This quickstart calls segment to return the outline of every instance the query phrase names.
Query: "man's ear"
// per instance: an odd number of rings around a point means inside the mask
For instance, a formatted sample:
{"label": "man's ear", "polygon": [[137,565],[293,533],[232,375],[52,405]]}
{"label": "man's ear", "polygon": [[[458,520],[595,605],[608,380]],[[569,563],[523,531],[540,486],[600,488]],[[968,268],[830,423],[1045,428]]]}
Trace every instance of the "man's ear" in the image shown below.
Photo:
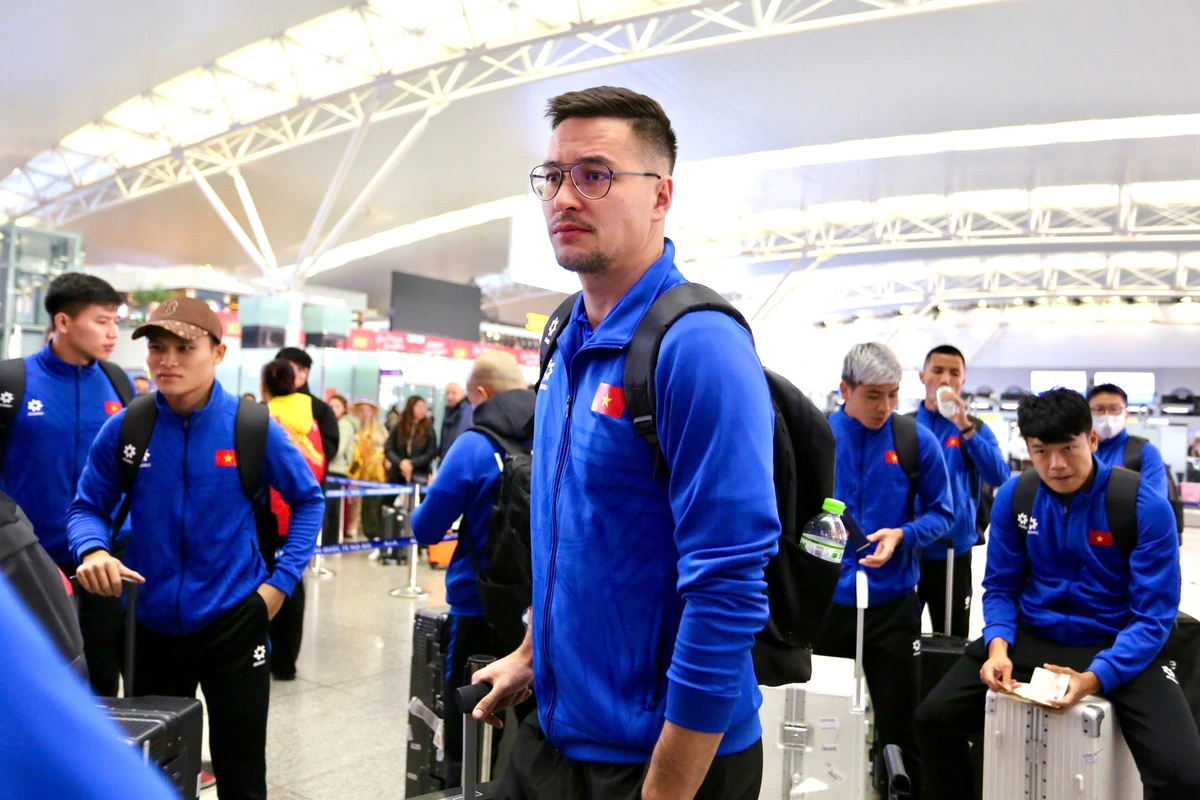
{"label": "man's ear", "polygon": [[1094,429],[1089,432],[1089,439],[1090,451],[1093,453],[1097,452],[1100,440],[1097,432]]}

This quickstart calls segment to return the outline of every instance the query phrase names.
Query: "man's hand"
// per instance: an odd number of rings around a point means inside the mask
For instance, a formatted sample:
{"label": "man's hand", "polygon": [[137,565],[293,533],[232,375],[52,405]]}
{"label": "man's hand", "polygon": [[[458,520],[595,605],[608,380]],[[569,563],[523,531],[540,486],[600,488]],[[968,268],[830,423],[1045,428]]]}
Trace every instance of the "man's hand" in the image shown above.
{"label": "man's hand", "polygon": [[1012,680],[1012,674],[1013,664],[1008,655],[1008,643],[1000,638],[994,638],[989,645],[989,657],[981,669],[980,674],[981,680],[992,690],[998,692],[1010,692],[1017,688],[1018,683]]}
{"label": "man's hand", "polygon": [[256,591],[264,600],[267,610],[269,619],[273,619],[279,611],[287,595],[277,588],[265,583],[258,587]]}
{"label": "man's hand", "polygon": [[938,394],[939,402],[944,396],[948,399],[955,405],[956,409],[955,413],[949,418],[958,428],[965,438],[969,438],[974,435],[974,430],[967,434],[968,428],[973,428],[973,424],[968,418],[968,412],[966,404],[962,397],[957,394],[952,393]]}
{"label": "man's hand", "polygon": [[472,714],[473,720],[485,722],[495,728],[503,728],[503,721],[499,718],[498,713],[523,702],[532,696],[533,664],[532,639],[529,633],[520,647],[511,654],[492,663],[472,675],[472,683],[485,682],[491,684],[493,690],[478,703]]}
{"label": "man's hand", "polygon": [[904,532],[900,529],[882,529],[866,537],[869,542],[877,542],[878,544],[873,554],[862,559],[857,563],[866,567],[877,568],[887,563],[903,540]]}
{"label": "man's hand", "polygon": [[1101,693],[1102,685],[1094,673],[1090,671],[1080,673],[1072,669],[1044,663],[1044,669],[1058,674],[1070,676],[1070,683],[1066,695],[1060,700],[1049,700],[1050,704],[1063,709],[1069,708],[1085,696]]}
{"label": "man's hand", "polygon": [[145,583],[144,577],[127,567],[118,559],[105,550],[96,550],[84,556],[81,566],[75,571],[81,585],[87,592],[103,596],[120,597],[122,593],[122,578],[130,578],[139,583]]}
{"label": "man's hand", "polygon": [[654,751],[642,789],[642,800],[693,800],[708,772],[723,735],[699,732],[684,728],[666,721]]}

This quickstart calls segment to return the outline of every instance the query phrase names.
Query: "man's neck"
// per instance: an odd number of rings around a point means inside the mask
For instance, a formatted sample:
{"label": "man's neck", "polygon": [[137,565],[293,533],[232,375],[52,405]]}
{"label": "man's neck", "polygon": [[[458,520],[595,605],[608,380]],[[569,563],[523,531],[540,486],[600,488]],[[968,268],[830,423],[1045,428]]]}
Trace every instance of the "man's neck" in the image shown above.
{"label": "man's neck", "polygon": [[923,404],[926,409],[931,412],[938,412],[938,403],[935,396],[934,398],[927,397]]}
{"label": "man's neck", "polygon": [[55,334],[50,343],[51,350],[55,356],[66,363],[78,366],[85,366],[91,363],[93,359],[71,347],[64,341],[60,339],[59,335]]}
{"label": "man's neck", "polygon": [[204,407],[209,402],[215,383],[210,383],[206,388],[182,395],[163,395],[170,409],[180,416],[186,418],[193,412]]}
{"label": "man's neck", "polygon": [[591,326],[594,331],[621,300],[664,253],[663,238],[659,236],[657,249],[649,248],[639,261],[640,266],[628,268],[624,267],[615,268],[610,266],[605,272],[598,274],[580,274],[585,310]]}

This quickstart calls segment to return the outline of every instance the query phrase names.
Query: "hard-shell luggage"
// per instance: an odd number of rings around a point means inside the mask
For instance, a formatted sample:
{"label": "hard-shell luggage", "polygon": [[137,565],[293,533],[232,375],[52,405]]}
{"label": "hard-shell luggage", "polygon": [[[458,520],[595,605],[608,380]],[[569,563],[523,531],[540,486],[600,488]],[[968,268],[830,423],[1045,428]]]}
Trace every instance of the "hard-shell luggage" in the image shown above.
{"label": "hard-shell luggage", "polygon": [[1010,695],[989,691],[986,697],[984,739],[984,800],[1011,800],[1018,797],[1027,800],[1129,800],[1142,797],[1143,791],[1138,771],[1122,735],[1114,712],[1108,700],[1090,695],[1063,712],[1034,705]]}
{"label": "hard-shell luggage", "polygon": [[809,796],[823,800],[859,800],[870,797],[873,718],[862,670],[864,615],[867,604],[866,575],[860,570],[857,577],[858,599],[856,656],[854,660],[813,655],[812,660],[812,678],[805,683],[760,687],[763,695],[760,717],[763,729],[763,777],[759,800],[786,800]]}
{"label": "hard-shell luggage", "polygon": [[444,717],[446,709],[444,690],[449,632],[448,606],[418,608],[414,621],[413,650],[410,674],[409,735],[406,774],[406,797],[412,797],[445,789],[447,774],[442,742]]}
{"label": "hard-shell luggage", "polygon": [[486,682],[459,687],[451,704],[464,715],[463,728],[464,734],[463,749],[462,788],[439,791],[415,797],[408,795],[413,800],[485,800],[492,800],[495,796],[496,782],[490,781],[490,758],[482,758],[481,754],[491,753],[492,728],[471,718],[471,713],[482,698],[492,689]]}

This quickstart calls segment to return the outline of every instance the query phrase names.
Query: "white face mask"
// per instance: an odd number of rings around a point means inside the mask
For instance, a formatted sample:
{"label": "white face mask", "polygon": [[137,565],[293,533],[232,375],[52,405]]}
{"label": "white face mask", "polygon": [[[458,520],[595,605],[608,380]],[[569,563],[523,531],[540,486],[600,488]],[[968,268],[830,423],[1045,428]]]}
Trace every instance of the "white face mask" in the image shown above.
{"label": "white face mask", "polygon": [[1093,427],[1101,441],[1110,439],[1121,433],[1126,428],[1126,419],[1125,415],[1093,415]]}

